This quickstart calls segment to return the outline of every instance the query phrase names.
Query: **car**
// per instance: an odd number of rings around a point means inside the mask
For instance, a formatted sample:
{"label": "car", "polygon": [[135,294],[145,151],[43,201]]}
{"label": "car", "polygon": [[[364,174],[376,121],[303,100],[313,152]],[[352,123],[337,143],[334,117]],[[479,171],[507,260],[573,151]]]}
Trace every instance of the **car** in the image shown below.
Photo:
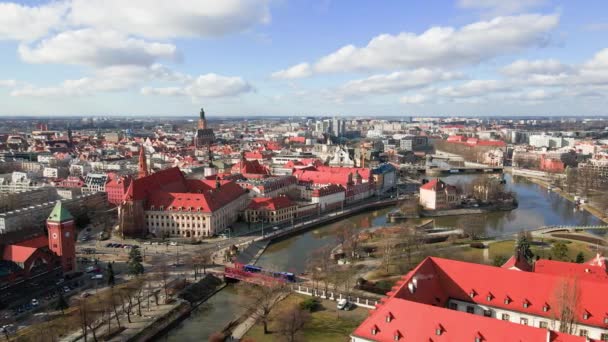
{"label": "car", "polygon": [[151,245],[151,242],[150,241],[146,241],[142,243],[145,245]]}
{"label": "car", "polygon": [[91,280],[98,280],[103,279],[103,274],[96,274],[92,276],[91,275]]}
{"label": "car", "polygon": [[340,299],[337,303],[337,309],[340,310],[349,310],[351,306],[351,303],[346,299]]}
{"label": "car", "polygon": [[170,241],[170,245],[173,246],[178,246],[177,242],[172,241],[171,243]]}
{"label": "car", "polygon": [[67,293],[71,291],[71,290],[68,286],[64,286],[63,289],[64,293]]}
{"label": "car", "polygon": [[272,229],[276,231],[277,230],[279,230],[279,227],[277,226],[273,227]]}
{"label": "car", "polygon": [[85,292],[81,294],[82,299],[83,298],[86,298],[92,296],[92,294],[87,292]]}
{"label": "car", "polygon": [[36,307],[39,306],[40,303],[39,302],[36,298],[33,298],[31,301],[32,306]]}
{"label": "car", "polygon": [[160,244],[157,242],[151,242],[153,243],[151,244],[156,246]]}
{"label": "car", "polygon": [[57,280],[55,284],[58,285],[62,284],[65,280],[62,278],[58,280]]}
{"label": "car", "polygon": [[87,272],[85,273],[89,273],[96,272],[99,268],[96,266],[88,266],[85,271]]}

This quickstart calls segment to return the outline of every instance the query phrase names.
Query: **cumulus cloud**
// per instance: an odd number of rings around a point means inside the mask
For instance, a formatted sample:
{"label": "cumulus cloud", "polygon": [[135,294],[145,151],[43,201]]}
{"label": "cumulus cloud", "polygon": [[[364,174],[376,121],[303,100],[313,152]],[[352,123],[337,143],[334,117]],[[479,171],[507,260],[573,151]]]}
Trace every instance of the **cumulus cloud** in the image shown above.
{"label": "cumulus cloud", "polygon": [[68,4],[65,2],[54,2],[49,4],[37,6],[27,6],[10,2],[8,3],[0,3],[0,40],[33,40],[44,36],[52,29],[62,25],[62,21],[68,9]]}
{"label": "cumulus cloud", "polygon": [[406,69],[422,67],[429,68],[442,68],[468,66],[488,60],[498,56],[518,52],[524,49],[545,46],[549,41],[549,32],[559,24],[559,15],[543,15],[529,14],[516,16],[498,17],[488,21],[476,22],[458,29],[451,27],[433,27],[420,34],[404,32],[396,35],[382,34],[373,38],[366,46],[360,47],[347,45],[330,54],[319,59],[313,66],[313,71],[319,73],[363,71],[390,69]]}
{"label": "cumulus cloud", "polygon": [[403,104],[421,104],[429,101],[430,97],[425,95],[419,94],[414,94],[412,95],[406,95],[402,97],[401,97],[399,101]]}
{"label": "cumulus cloud", "polygon": [[364,79],[350,81],[337,89],[337,93],[343,96],[358,96],[370,94],[388,94],[427,86],[433,83],[463,78],[462,74],[454,72],[448,72],[436,69],[430,69],[423,68],[413,70],[399,71],[387,74],[374,75]]}
{"label": "cumulus cloud", "polygon": [[123,33],[152,38],[203,37],[216,37],[244,31],[258,24],[269,22],[270,16],[268,0],[176,0],[169,1],[163,0],[72,0],[71,10],[69,19],[73,24],[106,29],[112,29]]}
{"label": "cumulus cloud", "polygon": [[8,88],[12,88],[17,86],[18,82],[15,80],[0,80],[0,87]]}
{"label": "cumulus cloud", "polygon": [[229,77],[211,73],[209,74],[201,75],[189,83],[181,87],[143,87],[140,92],[144,95],[184,96],[189,96],[193,98],[208,98],[227,97],[239,95],[253,90],[252,86],[240,77]]}
{"label": "cumulus cloud", "polygon": [[512,90],[512,86],[505,82],[497,80],[472,80],[456,86],[450,86],[441,88],[436,91],[437,95],[454,98],[469,97],[474,97],[484,95],[490,93],[503,92]]}
{"label": "cumulus cloud", "polygon": [[546,4],[548,0],[458,0],[457,5],[462,8],[469,9],[479,10],[486,14],[486,15],[511,14],[523,12]]}
{"label": "cumulus cloud", "polygon": [[23,60],[30,63],[48,63],[84,65],[96,67],[104,67],[114,65],[150,65],[159,59],[174,59],[176,55],[176,48],[173,44],[151,42],[140,39],[132,38],[116,31],[88,29],[79,29],[81,30],[66,31],[32,45],[20,44],[18,51]]}
{"label": "cumulus cloud", "polygon": [[292,79],[308,77],[312,74],[312,69],[309,63],[301,63],[291,67],[287,69],[280,70],[276,72],[272,73],[271,77],[277,79]]}

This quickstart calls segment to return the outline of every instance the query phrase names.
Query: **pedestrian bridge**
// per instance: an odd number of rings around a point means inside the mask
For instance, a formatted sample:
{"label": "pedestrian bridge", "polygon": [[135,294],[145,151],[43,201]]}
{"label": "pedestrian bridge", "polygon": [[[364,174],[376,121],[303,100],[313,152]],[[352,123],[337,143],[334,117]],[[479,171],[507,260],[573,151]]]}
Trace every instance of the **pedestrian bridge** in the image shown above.
{"label": "pedestrian bridge", "polygon": [[548,233],[562,231],[574,232],[580,230],[608,230],[608,225],[597,225],[579,226],[557,225],[553,226],[545,226],[538,228],[535,232],[543,234]]}

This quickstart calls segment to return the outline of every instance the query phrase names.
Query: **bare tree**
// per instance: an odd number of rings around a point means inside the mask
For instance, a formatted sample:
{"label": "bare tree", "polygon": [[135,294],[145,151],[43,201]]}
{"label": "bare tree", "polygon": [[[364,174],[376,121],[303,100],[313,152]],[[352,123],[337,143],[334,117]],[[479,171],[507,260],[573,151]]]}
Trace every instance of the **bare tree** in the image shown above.
{"label": "bare tree", "polygon": [[292,305],[278,315],[277,320],[276,318],[279,333],[283,338],[284,341],[290,342],[294,342],[302,340],[300,334],[307,322],[309,322],[311,317],[309,312],[301,309],[298,305]]}
{"label": "bare tree", "polygon": [[249,298],[255,298],[255,300],[247,307],[256,321],[257,322],[262,322],[264,334],[269,334],[268,325],[271,319],[270,315],[273,306],[288,293],[289,289],[283,284],[277,284],[273,286],[261,286],[243,283],[241,287],[241,291],[247,291]]}
{"label": "bare tree", "polygon": [[554,311],[554,322],[560,325],[556,328],[561,332],[569,334],[574,334],[576,330],[576,320],[579,307],[578,302],[579,304],[580,291],[577,279],[569,279],[563,278],[556,286],[554,297],[554,302],[556,306]]}
{"label": "bare tree", "polygon": [[169,269],[167,264],[165,261],[161,261],[159,265],[159,271],[158,273],[163,287],[165,298],[165,302],[166,304],[169,298],[168,285],[169,273]]}
{"label": "bare tree", "polygon": [[381,245],[382,251],[382,263],[385,267],[385,271],[388,273],[392,264],[392,261],[395,249],[395,243],[392,238],[387,237],[382,243],[382,247]]}
{"label": "bare tree", "polygon": [[202,274],[206,274],[206,268],[211,262],[211,251],[207,249],[203,250],[198,250],[191,258],[191,262],[194,272],[194,277],[196,281],[200,275],[200,271],[202,270]]}

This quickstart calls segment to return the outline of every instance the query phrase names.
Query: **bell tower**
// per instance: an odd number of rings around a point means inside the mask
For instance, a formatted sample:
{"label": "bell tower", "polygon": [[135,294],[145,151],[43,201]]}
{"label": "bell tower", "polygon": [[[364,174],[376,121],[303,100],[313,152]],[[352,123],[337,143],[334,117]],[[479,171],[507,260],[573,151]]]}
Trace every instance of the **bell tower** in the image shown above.
{"label": "bell tower", "polygon": [[146,157],[145,152],[143,146],[141,146],[140,149],[139,153],[138,170],[138,178],[142,178],[148,176],[148,170]]}
{"label": "bell tower", "polygon": [[47,224],[49,243],[49,249],[57,255],[60,259],[62,269],[64,273],[76,270],[75,264],[76,258],[75,246],[76,242],[74,223],[74,219],[67,209],[62,206],[62,202],[58,201],[47,220]]}
{"label": "bell tower", "polygon": [[204,109],[202,107],[199,114],[198,127],[196,128],[201,129],[206,129],[207,127],[206,122]]}

